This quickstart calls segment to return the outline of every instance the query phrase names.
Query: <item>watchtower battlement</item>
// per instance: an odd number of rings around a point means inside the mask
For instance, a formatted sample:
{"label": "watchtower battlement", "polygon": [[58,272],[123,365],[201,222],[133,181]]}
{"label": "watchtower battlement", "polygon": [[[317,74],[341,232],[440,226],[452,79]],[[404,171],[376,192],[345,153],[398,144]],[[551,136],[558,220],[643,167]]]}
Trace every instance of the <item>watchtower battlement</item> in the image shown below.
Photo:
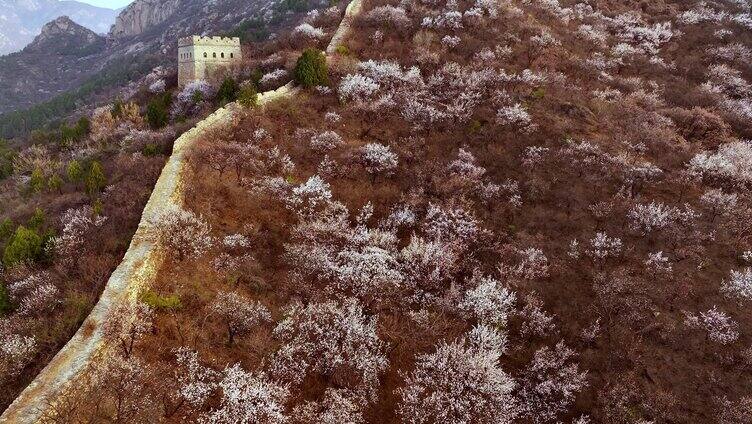
{"label": "watchtower battlement", "polygon": [[240,61],[242,57],[242,51],[239,37],[200,36],[194,35],[178,39],[178,84],[182,87],[192,81],[207,79],[220,68],[229,66]]}
{"label": "watchtower battlement", "polygon": [[240,38],[236,37],[205,36],[199,36],[195,35],[193,36],[185,37],[178,39],[178,47],[184,47],[193,45],[216,46],[240,46]]}

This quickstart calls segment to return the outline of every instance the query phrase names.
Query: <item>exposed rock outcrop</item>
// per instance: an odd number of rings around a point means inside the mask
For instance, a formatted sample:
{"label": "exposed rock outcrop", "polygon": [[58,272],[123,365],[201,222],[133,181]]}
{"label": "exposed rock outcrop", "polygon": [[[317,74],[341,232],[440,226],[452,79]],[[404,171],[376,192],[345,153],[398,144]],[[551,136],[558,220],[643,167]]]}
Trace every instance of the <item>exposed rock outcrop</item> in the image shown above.
{"label": "exposed rock outcrop", "polygon": [[136,0],[122,11],[116,20],[110,31],[110,35],[116,38],[139,35],[156,26],[164,22],[174,14],[179,8],[181,0]]}

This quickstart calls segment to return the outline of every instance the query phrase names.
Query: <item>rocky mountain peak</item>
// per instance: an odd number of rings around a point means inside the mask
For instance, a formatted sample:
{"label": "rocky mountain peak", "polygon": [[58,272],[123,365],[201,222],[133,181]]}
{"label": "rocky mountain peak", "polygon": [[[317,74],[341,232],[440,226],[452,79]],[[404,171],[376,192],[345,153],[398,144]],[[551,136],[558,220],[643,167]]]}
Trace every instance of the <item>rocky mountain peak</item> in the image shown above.
{"label": "rocky mountain peak", "polygon": [[30,52],[37,52],[46,51],[51,53],[70,54],[78,54],[85,51],[91,51],[92,49],[104,44],[104,38],[98,35],[92,31],[76,23],[67,16],[61,16],[48,23],[43,26],[40,34],[24,50]]}
{"label": "rocky mountain peak", "polygon": [[72,0],[0,0],[0,51],[0,56],[21,50],[32,41],[40,32],[43,25],[61,16],[68,16],[71,20],[100,34],[106,33],[114,22],[117,14],[116,10],[93,6],[89,4]]}

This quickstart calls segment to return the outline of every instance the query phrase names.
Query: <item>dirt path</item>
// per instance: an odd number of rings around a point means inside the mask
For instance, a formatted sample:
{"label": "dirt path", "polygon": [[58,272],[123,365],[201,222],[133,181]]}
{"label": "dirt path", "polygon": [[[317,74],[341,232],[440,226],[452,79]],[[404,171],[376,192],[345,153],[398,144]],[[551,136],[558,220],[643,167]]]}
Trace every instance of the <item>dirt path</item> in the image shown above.
{"label": "dirt path", "polygon": [[[0,417],[0,424],[31,424],[37,422],[48,405],[53,403],[65,385],[77,377],[96,353],[106,348],[102,335],[101,323],[120,302],[135,298],[144,284],[152,280],[161,264],[160,250],[149,236],[149,222],[165,208],[174,205],[182,207],[184,191],[182,173],[186,154],[192,144],[206,131],[216,127],[231,124],[239,106],[231,102],[227,107],[219,109],[185,133],[175,141],[172,154],[163,169],[143,212],[138,228],[122,261],[110,277],[97,304],[76,333],[17,398]],[[361,0],[353,0],[348,6],[342,21],[326,50],[329,59],[350,31],[352,22],[361,9]],[[259,94],[259,102],[261,106],[278,98],[294,95],[299,90],[290,83],[278,89]]]}

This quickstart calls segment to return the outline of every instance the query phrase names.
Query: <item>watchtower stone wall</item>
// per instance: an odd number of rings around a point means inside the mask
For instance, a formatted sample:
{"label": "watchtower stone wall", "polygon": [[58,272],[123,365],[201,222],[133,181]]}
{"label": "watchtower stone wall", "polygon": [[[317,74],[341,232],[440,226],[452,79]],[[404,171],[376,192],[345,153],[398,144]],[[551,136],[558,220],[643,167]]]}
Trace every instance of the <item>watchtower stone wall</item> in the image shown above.
{"label": "watchtower stone wall", "polygon": [[242,59],[242,51],[239,37],[217,37],[191,36],[179,39],[178,44],[178,83],[181,88],[192,81],[209,79],[218,69],[237,63]]}

